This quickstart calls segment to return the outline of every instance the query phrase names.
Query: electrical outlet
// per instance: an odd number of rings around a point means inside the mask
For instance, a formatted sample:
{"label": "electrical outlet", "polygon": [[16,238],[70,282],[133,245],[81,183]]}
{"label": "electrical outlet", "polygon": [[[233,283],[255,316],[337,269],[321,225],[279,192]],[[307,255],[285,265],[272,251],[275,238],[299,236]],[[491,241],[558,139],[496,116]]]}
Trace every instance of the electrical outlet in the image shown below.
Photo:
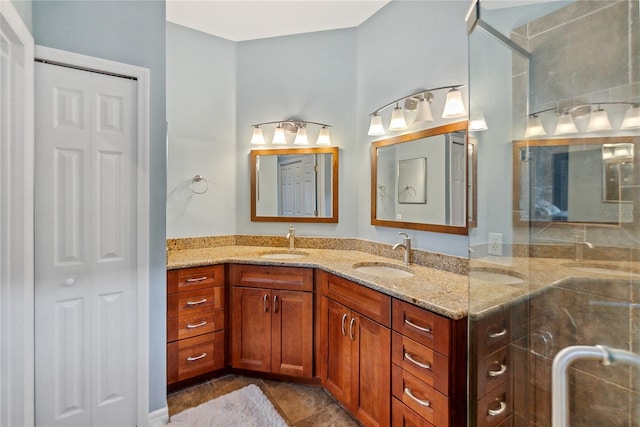
{"label": "electrical outlet", "polygon": [[503,235],[500,233],[488,233],[488,255],[496,255],[501,256],[503,253]]}

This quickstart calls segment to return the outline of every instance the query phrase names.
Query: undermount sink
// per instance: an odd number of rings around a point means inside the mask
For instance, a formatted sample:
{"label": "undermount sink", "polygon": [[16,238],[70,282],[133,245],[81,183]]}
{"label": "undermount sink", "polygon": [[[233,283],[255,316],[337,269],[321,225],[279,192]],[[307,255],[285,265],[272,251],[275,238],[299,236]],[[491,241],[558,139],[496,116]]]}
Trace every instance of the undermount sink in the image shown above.
{"label": "undermount sink", "polygon": [[391,264],[377,263],[355,263],[352,268],[358,272],[380,277],[389,278],[407,278],[415,275],[407,268]]}
{"label": "undermount sink", "polygon": [[525,283],[526,276],[520,274],[512,271],[487,267],[474,267],[476,268],[471,268],[470,273],[471,278],[507,285],[516,285]]}
{"label": "undermount sink", "polygon": [[275,250],[277,251],[272,251],[261,253],[260,256],[264,258],[284,260],[297,259],[305,257],[309,255],[307,252],[299,251]]}
{"label": "undermount sink", "polygon": [[563,265],[565,266],[586,273],[617,276],[632,277],[636,278],[640,277],[640,274],[628,270],[621,267],[609,265],[588,264],[580,263],[569,263]]}

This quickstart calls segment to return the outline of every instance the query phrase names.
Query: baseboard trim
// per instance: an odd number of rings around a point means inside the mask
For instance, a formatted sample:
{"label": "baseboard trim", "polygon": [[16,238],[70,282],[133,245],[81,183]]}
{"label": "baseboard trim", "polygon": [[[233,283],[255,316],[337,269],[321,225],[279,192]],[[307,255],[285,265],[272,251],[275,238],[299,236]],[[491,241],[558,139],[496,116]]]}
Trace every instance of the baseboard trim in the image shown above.
{"label": "baseboard trim", "polygon": [[157,427],[166,426],[169,420],[169,416],[168,407],[166,406],[162,408],[149,413],[148,419],[149,421],[149,426]]}

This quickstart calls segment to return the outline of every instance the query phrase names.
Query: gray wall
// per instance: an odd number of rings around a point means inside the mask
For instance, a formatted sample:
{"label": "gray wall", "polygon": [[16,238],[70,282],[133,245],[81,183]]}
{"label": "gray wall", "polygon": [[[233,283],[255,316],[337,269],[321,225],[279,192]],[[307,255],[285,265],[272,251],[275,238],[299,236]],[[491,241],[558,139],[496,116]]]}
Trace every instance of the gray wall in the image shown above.
{"label": "gray wall", "polygon": [[165,232],[166,176],[165,48],[165,3],[157,1],[34,1],[33,6],[33,30],[36,44],[140,66],[150,68],[150,183],[150,296],[150,412],[166,406],[166,380],[165,376],[166,342],[166,240]]}
{"label": "gray wall", "polygon": [[13,5],[27,27],[31,32],[33,28],[32,21],[32,4],[31,0],[10,0]]}

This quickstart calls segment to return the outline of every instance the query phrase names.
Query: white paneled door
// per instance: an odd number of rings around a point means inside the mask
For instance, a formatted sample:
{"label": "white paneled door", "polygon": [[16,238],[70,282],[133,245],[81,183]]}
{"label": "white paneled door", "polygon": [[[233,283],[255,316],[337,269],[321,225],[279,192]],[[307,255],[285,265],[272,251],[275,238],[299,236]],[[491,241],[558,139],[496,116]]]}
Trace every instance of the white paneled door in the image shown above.
{"label": "white paneled door", "polygon": [[94,425],[127,426],[136,424],[137,336],[138,328],[136,274],[137,233],[136,226],[137,82],[133,80],[50,64],[36,63],[35,158],[35,336],[36,372],[36,425]]}

